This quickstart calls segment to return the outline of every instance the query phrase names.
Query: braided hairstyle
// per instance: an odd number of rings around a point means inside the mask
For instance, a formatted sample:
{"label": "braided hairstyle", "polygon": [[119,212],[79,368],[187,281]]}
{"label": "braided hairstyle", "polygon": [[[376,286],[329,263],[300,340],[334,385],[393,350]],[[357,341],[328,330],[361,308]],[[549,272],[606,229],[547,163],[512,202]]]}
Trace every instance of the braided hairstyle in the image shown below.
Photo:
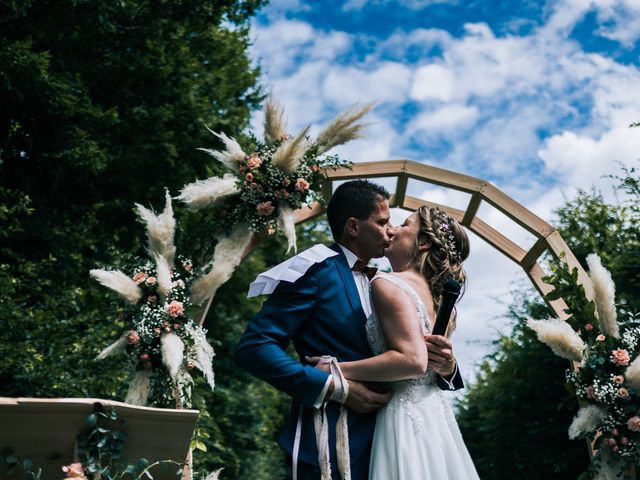
{"label": "braided hairstyle", "polygon": [[[469,256],[469,240],[467,234],[458,222],[437,208],[430,208],[422,205],[417,211],[420,223],[420,227],[414,251],[415,265],[416,270],[425,277],[429,285],[436,308],[441,304],[444,283],[451,278],[458,281],[464,289],[467,277],[461,263]],[[426,240],[431,243],[431,247],[423,252],[419,252],[418,242]],[[456,314],[454,313],[449,326],[447,337],[455,328]]]}

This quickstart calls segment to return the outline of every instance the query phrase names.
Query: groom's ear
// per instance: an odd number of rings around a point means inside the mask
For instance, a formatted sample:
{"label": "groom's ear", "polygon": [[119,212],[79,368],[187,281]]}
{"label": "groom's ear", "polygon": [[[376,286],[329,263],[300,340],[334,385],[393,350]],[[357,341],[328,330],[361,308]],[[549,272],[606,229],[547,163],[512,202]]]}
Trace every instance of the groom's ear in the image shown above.
{"label": "groom's ear", "polygon": [[352,237],[356,237],[358,236],[359,226],[359,222],[356,218],[352,217],[349,217],[346,222],[344,231],[347,236]]}

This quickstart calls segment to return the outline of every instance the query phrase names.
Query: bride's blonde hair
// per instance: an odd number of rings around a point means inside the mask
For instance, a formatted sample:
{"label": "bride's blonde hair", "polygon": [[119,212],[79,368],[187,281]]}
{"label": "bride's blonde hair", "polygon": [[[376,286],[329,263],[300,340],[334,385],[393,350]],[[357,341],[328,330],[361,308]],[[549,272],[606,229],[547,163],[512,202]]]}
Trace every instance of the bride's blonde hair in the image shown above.
{"label": "bride's blonde hair", "polygon": [[[469,256],[469,240],[467,234],[459,223],[444,212],[436,208],[422,206],[417,210],[420,226],[414,252],[416,270],[424,276],[428,283],[436,308],[440,307],[444,283],[449,279],[453,279],[460,283],[463,291],[466,285],[467,276],[461,264]],[[452,333],[456,325],[456,314],[454,313],[447,331],[447,337]],[[432,244],[428,250],[420,252],[417,243],[426,241]]]}

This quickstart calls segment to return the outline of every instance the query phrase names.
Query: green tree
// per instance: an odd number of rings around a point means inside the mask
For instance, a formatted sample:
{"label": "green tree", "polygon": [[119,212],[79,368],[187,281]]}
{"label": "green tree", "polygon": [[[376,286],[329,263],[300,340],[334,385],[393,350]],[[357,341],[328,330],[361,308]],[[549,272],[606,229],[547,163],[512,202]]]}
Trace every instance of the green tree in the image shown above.
{"label": "green tree", "polygon": [[[586,469],[589,461],[585,441],[569,441],[567,430],[578,408],[577,400],[569,395],[564,385],[567,362],[555,356],[524,324],[527,318],[546,318],[552,314],[535,292],[531,291],[516,299],[508,314],[514,323],[509,335],[503,335],[493,343],[493,352],[482,363],[477,383],[471,386],[466,397],[459,405],[459,424],[481,477],[488,480],[509,479],[558,479],[575,478]],[[617,299],[636,309],[639,304],[640,220],[637,207],[640,197],[636,170],[625,170],[626,177],[620,179],[620,188],[625,190],[627,200],[621,204],[608,204],[597,191],[580,191],[577,196],[556,211],[558,229],[582,265],[586,265],[586,255],[597,252],[612,274],[617,290]]]}

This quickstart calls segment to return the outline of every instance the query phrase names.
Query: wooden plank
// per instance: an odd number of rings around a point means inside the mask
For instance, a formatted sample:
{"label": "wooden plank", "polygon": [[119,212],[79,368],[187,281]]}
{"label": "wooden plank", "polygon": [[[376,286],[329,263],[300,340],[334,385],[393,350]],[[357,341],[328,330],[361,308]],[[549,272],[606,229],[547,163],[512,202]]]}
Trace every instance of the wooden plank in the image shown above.
{"label": "wooden plank", "polygon": [[486,182],[480,179],[466,175],[436,167],[411,161],[406,161],[406,172],[412,178],[443,186],[468,193],[473,193],[479,191]]}
{"label": "wooden plank", "polygon": [[463,225],[468,227],[472,222],[476,215],[482,200],[482,196],[479,192],[482,190],[482,186],[480,191],[473,193],[470,200],[461,223]]}
{"label": "wooden plank", "polygon": [[294,211],[295,219],[296,224],[312,219],[325,213],[325,209],[319,202],[315,202],[309,207],[303,207]]}
{"label": "wooden plank", "polygon": [[422,206],[426,206],[430,208],[438,208],[446,213],[453,218],[459,222],[461,221],[465,213],[461,210],[450,207],[411,196],[406,196],[403,207],[404,208],[411,211],[415,211]]}
{"label": "wooden plank", "polygon": [[527,271],[536,263],[538,258],[548,249],[548,244],[545,238],[539,238],[534,244],[527,252],[521,263],[522,268]]}
{"label": "wooden plank", "polygon": [[548,236],[553,230],[552,226],[491,184],[487,182],[483,187],[481,192],[483,199],[502,212],[515,222],[539,238]]}
{"label": "wooden plank", "polygon": [[393,177],[405,171],[406,160],[386,160],[388,161],[362,162],[353,164],[352,168],[340,168],[336,170],[325,169],[325,173],[328,178],[332,180],[343,180],[360,178]]}
{"label": "wooden plank", "polygon": [[395,207],[403,205],[405,199],[408,182],[409,177],[405,174],[399,174],[397,181],[394,202],[390,204]]}
{"label": "wooden plank", "polygon": [[[185,461],[199,412],[195,410],[175,410],[136,406],[111,400],[97,399],[46,399],[24,398],[3,398],[0,404],[0,449],[9,446],[14,449],[14,454],[21,459],[31,459],[34,465],[43,469],[42,479],[62,478],[61,467],[74,461],[74,447],[77,433],[85,427],[84,419],[93,412],[95,403],[116,408],[119,418],[127,421],[124,427],[128,435],[125,445],[124,457],[132,461],[145,457],[151,461],[170,459],[180,463]],[[155,468],[152,472],[156,479],[174,479],[174,476]],[[170,468],[175,472],[179,467]]]}
{"label": "wooden plank", "polygon": [[475,218],[468,228],[486,241],[509,258],[520,265],[526,254],[526,251],[479,218]]}

